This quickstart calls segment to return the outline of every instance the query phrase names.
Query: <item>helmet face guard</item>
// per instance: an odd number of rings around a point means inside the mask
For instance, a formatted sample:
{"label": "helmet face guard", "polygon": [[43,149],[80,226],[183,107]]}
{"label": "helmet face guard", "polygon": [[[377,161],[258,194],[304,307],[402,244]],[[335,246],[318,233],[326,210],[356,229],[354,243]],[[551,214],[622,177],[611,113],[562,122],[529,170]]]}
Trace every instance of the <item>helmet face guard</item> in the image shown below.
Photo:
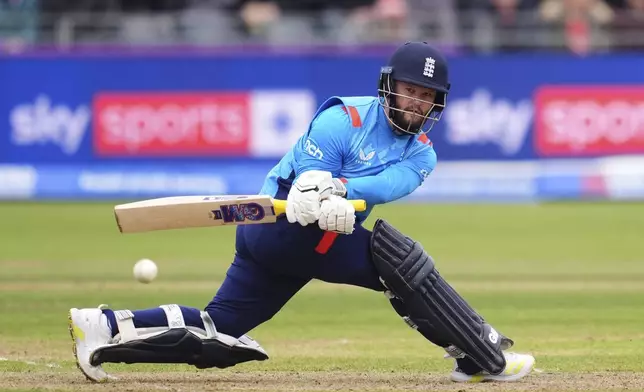
{"label": "helmet face guard", "polygon": [[[407,42],[396,50],[391,57],[387,66],[381,68],[378,90],[379,101],[396,133],[412,134],[412,135],[429,132],[437,122],[441,119],[450,87],[447,62],[441,53],[435,48],[425,42]],[[419,87],[433,89],[436,93],[433,103],[410,96],[396,92],[396,86],[398,82],[408,83]],[[399,105],[400,98],[420,103],[429,108],[426,113],[421,114],[403,109]],[[405,115],[411,116],[412,120],[407,122],[404,118]]]}
{"label": "helmet face guard", "polygon": [[[441,119],[443,111],[446,105],[446,93],[436,90],[436,94],[434,102],[427,101],[402,94],[395,93],[395,86],[396,82],[391,74],[391,67],[383,67],[381,74],[378,90],[379,102],[385,111],[387,117],[397,132],[414,135],[429,132],[437,122]],[[397,97],[402,97],[424,104],[431,104],[429,109],[426,113],[421,114],[403,109],[397,106]],[[407,122],[403,120],[404,114],[409,114],[414,118],[420,120],[420,126],[416,127],[412,127],[412,122]]]}

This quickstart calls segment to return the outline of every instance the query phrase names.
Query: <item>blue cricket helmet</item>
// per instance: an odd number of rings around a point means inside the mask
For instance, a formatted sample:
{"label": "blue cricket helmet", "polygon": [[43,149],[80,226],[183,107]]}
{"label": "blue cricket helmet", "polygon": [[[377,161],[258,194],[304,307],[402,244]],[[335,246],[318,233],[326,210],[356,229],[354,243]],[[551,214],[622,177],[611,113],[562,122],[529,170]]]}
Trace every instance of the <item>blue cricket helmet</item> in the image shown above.
{"label": "blue cricket helmet", "polygon": [[[429,132],[435,123],[439,121],[446,104],[446,100],[450,87],[448,67],[447,61],[439,50],[425,42],[407,42],[396,50],[392,55],[387,66],[382,67],[378,87],[378,95],[388,117],[397,130],[405,133],[414,134],[422,132]],[[421,126],[414,129],[403,124],[402,117],[406,111],[396,106],[396,96],[402,96],[394,92],[397,80],[428,88],[434,89],[436,93],[435,99],[427,113],[423,115]],[[430,121],[429,128],[423,131],[428,119]],[[416,99],[408,96],[404,97]]]}

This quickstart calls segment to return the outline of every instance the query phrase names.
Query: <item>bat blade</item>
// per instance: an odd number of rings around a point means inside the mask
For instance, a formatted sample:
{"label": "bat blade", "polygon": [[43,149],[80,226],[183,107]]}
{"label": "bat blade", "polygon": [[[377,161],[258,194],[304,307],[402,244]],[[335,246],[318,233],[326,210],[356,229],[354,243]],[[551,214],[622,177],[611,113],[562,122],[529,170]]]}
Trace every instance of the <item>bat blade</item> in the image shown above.
{"label": "bat blade", "polygon": [[114,209],[115,216],[118,227],[121,233],[131,233],[178,229],[232,225],[270,223],[275,223],[277,216],[271,196],[262,195],[226,195],[224,196],[176,196],[152,199],[117,205]]}

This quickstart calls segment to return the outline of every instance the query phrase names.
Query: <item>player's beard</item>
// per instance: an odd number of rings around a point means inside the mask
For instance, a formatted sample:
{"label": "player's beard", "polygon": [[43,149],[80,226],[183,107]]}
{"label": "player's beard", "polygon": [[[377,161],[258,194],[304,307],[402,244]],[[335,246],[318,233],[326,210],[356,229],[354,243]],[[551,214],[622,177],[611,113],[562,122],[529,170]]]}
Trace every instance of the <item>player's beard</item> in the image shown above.
{"label": "player's beard", "polygon": [[414,128],[416,121],[413,121],[413,117],[417,117],[416,116],[405,113],[398,110],[392,110],[392,114],[390,120],[395,124],[394,131],[397,135],[406,135],[410,133],[416,133],[419,127]]}
{"label": "player's beard", "polygon": [[407,112],[395,111],[394,117],[397,125],[401,128],[409,132],[416,133],[422,126],[425,120],[422,114],[416,111],[412,108],[406,108],[405,111]]}
{"label": "player's beard", "polygon": [[425,120],[425,118],[422,113],[418,112],[413,112],[407,114],[405,119],[412,130],[417,130],[421,128]]}

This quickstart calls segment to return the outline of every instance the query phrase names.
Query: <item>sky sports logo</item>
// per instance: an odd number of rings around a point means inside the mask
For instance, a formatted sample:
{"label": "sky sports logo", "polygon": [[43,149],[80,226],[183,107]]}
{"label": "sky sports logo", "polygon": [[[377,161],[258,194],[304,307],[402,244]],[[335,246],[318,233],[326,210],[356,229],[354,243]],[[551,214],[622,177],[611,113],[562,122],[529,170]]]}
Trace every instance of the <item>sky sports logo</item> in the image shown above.
{"label": "sky sports logo", "polygon": [[248,93],[198,93],[194,94],[172,93],[143,93],[121,94],[104,93],[96,96],[94,103],[94,151],[101,156],[138,156],[217,155],[247,154],[250,136],[250,101]]}
{"label": "sky sports logo", "polygon": [[535,129],[534,140],[536,153],[544,157],[573,156],[584,156],[638,153],[644,152],[644,87],[596,86],[545,86],[535,94]]}
{"label": "sky sports logo", "polygon": [[64,100],[45,94],[37,94],[33,99],[18,102],[8,111],[9,140],[16,156],[33,155],[70,159],[77,156],[118,158],[131,156],[148,157],[235,156],[281,157],[296,143],[307,129],[317,107],[315,96],[310,90],[287,89],[283,90],[257,90],[233,92],[218,91],[193,93],[172,92],[168,93],[152,92],[98,93],[87,99]]}

